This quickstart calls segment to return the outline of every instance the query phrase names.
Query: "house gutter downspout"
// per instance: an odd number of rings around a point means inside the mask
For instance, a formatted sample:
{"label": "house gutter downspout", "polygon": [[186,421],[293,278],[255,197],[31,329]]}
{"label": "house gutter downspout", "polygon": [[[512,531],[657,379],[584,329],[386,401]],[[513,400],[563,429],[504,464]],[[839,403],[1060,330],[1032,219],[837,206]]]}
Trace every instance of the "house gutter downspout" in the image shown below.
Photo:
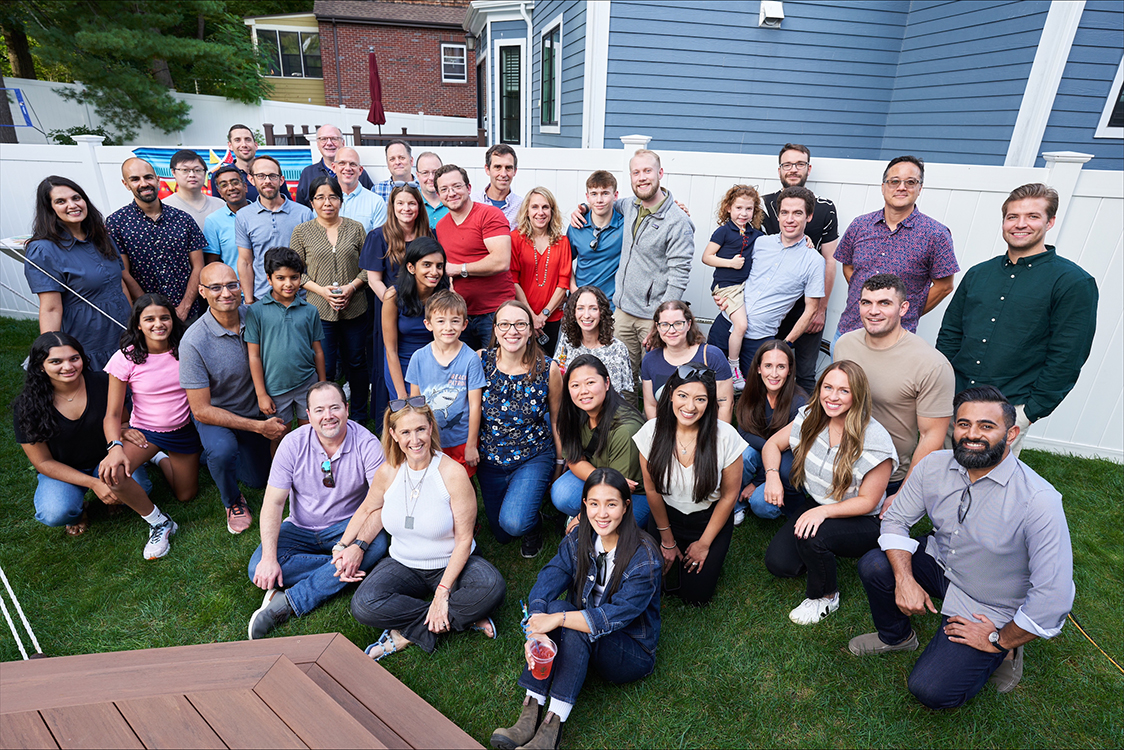
{"label": "house gutter downspout", "polygon": [[525,80],[524,88],[527,106],[524,110],[527,115],[524,125],[525,129],[525,137],[524,142],[526,147],[531,147],[531,119],[533,107],[531,100],[532,91],[531,84],[531,78],[533,54],[533,43],[532,39],[533,27],[532,18],[526,7],[526,2],[520,2],[519,11],[526,25],[526,55],[524,76]]}

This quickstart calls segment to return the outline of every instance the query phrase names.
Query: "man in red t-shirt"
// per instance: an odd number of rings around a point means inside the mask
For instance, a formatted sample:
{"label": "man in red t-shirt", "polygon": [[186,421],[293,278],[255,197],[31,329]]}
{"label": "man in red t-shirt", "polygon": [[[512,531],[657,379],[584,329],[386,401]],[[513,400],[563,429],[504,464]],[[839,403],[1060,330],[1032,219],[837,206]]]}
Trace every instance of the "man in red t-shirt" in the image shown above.
{"label": "man in red t-shirt", "polygon": [[474,350],[488,346],[491,339],[495,312],[502,303],[516,297],[514,285],[510,274],[511,252],[510,226],[502,211],[492,206],[474,202],[470,197],[471,187],[466,170],[449,163],[438,169],[435,179],[436,190],[449,213],[438,222],[434,231],[447,256],[446,272],[453,279],[455,291],[466,299],[469,317],[468,327],[462,337]]}

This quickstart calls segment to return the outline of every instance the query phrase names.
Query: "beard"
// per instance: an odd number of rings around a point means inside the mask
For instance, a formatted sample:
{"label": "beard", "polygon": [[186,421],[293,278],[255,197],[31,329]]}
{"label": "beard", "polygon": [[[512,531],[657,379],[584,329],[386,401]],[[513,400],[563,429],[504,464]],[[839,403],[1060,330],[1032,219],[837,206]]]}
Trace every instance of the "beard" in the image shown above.
{"label": "beard", "polygon": [[639,188],[634,188],[634,193],[640,200],[645,201],[654,197],[660,191],[660,184],[656,180],[646,192],[640,192]]}
{"label": "beard", "polygon": [[994,467],[1003,459],[1006,443],[1002,439],[993,444],[987,443],[989,447],[981,451],[973,450],[967,447],[968,439],[963,437],[954,447],[954,459],[965,468],[974,470]]}

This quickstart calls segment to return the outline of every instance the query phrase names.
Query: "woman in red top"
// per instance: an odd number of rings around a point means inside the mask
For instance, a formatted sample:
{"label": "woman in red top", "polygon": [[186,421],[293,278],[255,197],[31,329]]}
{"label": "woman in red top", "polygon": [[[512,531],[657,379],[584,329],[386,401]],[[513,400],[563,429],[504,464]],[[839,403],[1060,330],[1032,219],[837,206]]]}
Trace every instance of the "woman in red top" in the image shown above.
{"label": "woman in red top", "polygon": [[527,304],[534,314],[533,325],[548,356],[553,354],[557,342],[566,294],[570,285],[572,256],[569,242],[563,229],[562,219],[553,195],[545,187],[536,187],[525,196],[518,213],[516,223],[517,228],[511,232],[512,242],[511,275],[515,284],[516,297]]}

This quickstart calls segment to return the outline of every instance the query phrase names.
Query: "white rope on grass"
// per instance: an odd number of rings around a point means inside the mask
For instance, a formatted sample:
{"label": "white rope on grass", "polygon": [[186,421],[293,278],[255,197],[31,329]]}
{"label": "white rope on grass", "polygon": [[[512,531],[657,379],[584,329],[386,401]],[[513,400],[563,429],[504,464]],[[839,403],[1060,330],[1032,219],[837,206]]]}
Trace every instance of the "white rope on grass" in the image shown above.
{"label": "white rope on grass", "polygon": [[24,660],[28,660],[29,658],[22,641],[19,635],[2,596],[0,596],[0,607],[16,642],[21,655]]}
{"label": "white rope on grass", "polygon": [[0,577],[12,601],[25,629],[29,636],[32,644],[37,653],[43,653],[38,641],[7,577],[1,566],[0,568]]}

